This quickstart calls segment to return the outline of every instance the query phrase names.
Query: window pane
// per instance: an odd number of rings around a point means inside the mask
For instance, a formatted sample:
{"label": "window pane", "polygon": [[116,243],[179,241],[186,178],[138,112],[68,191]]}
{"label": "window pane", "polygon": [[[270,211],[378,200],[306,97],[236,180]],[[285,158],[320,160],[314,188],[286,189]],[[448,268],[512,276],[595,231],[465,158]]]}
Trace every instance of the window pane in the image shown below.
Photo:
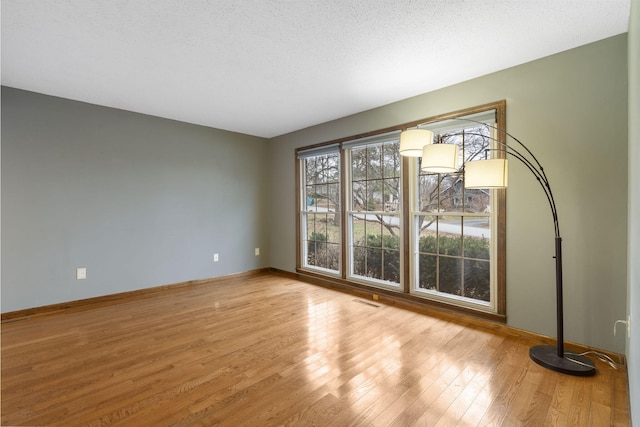
{"label": "window pane", "polygon": [[455,212],[463,212],[463,182],[460,174],[448,174],[447,175],[443,175],[440,181],[439,196],[439,206],[440,211]]}
{"label": "window pane", "polygon": [[388,249],[394,249],[398,250],[400,246],[400,237],[399,218],[395,216],[383,216],[383,224],[382,233],[383,237],[382,246]]}
{"label": "window pane", "polygon": [[352,242],[354,246],[362,246],[380,248],[382,247],[382,222],[378,215],[368,214],[370,215],[355,214],[351,216],[352,226]]}
{"label": "window pane", "polygon": [[490,207],[490,190],[474,189],[464,189],[464,201],[465,203],[464,210],[466,212],[483,213],[489,213],[491,208]]}
{"label": "window pane", "polygon": [[370,180],[367,184],[367,211],[378,211],[382,210],[382,191],[381,180]]}
{"label": "window pane", "polygon": [[315,158],[308,158],[304,160],[305,174],[305,185],[311,185],[315,183],[315,179],[316,175],[315,170]]}
{"label": "window pane", "polygon": [[351,218],[352,224],[352,274],[399,284],[400,280],[400,246],[399,217],[394,215],[368,214],[352,214]]}
{"label": "window pane", "polygon": [[467,260],[464,261],[464,296],[467,297],[489,302],[490,300],[490,263],[487,261]]}
{"label": "window pane", "polygon": [[382,150],[382,145],[374,145],[366,147],[367,153],[367,179],[379,179],[383,178],[382,169],[382,162],[381,158]]}
{"label": "window pane", "polygon": [[339,183],[333,183],[328,185],[328,209],[332,212],[340,211],[339,207],[340,201],[340,187]]}
{"label": "window pane", "polygon": [[490,218],[488,217],[464,217],[464,257],[488,260],[490,259],[490,245],[491,241]]}
{"label": "window pane", "polygon": [[318,241],[308,241],[307,265],[329,269],[335,270],[339,270],[339,245]]}
{"label": "window pane", "polygon": [[327,234],[326,215],[322,214],[307,214],[307,240],[318,240],[327,241]]}
{"label": "window pane", "polygon": [[327,253],[327,265],[323,268],[327,268],[333,270],[339,270],[340,262],[340,245],[337,243],[327,243],[326,247]]}
{"label": "window pane", "polygon": [[440,292],[462,296],[461,283],[461,260],[457,258],[444,257],[439,257],[438,280],[439,284],[438,289]]}
{"label": "window pane", "polygon": [[[418,288],[423,289],[433,290],[437,290],[437,257],[433,255],[420,254],[418,259],[419,265],[419,271]],[[435,243],[435,239],[433,239],[434,245]]]}
{"label": "window pane", "polygon": [[313,196],[314,191],[313,190],[313,186],[308,184],[305,188],[305,192],[304,196],[306,200],[305,207],[306,210],[315,210],[315,200]]}
{"label": "window pane", "polygon": [[314,214],[306,214],[305,217],[306,230],[305,235],[305,240],[308,240],[310,235],[315,232],[315,220],[314,222],[315,217]]}
{"label": "window pane", "polygon": [[382,253],[383,259],[382,263],[383,271],[382,280],[398,283],[400,282],[400,260],[399,251],[395,250],[383,250]]}
{"label": "window pane", "polygon": [[321,177],[320,182],[327,183],[339,182],[340,171],[339,166],[339,154],[337,153],[335,154],[321,157],[322,161]]}
{"label": "window pane", "polygon": [[384,180],[383,196],[384,200],[384,211],[390,212],[394,212],[398,211],[399,207],[399,188],[400,182],[398,178],[392,178]]}
{"label": "window pane", "polygon": [[465,148],[464,153],[465,161],[473,160],[477,160],[485,158],[486,149],[490,148],[490,130],[485,126],[480,126],[478,127],[472,127],[465,129],[465,139],[464,144]]}
{"label": "window pane", "polygon": [[315,244],[315,249],[314,253],[310,253],[310,255],[314,255],[313,263],[310,262],[310,264],[320,267],[327,268],[327,246],[326,242],[316,241]]}
{"label": "window pane", "polygon": [[341,240],[341,232],[340,215],[336,213],[329,213],[325,215],[325,221],[327,237],[327,243],[339,243]]}
{"label": "window pane", "polygon": [[440,254],[452,256],[461,256],[462,252],[461,242],[462,232],[462,219],[459,217],[440,217],[438,220],[438,253]]}
{"label": "window pane", "polygon": [[426,253],[437,253],[437,216],[424,215],[418,217],[419,227],[419,251]]}
{"label": "window pane", "polygon": [[363,276],[366,276],[366,248],[362,246],[354,246],[352,256],[352,274]]}
{"label": "window pane", "polygon": [[352,182],[352,211],[365,211],[367,207],[367,185],[365,180],[361,182]]}
{"label": "window pane", "polygon": [[365,225],[366,229],[366,238],[367,246],[381,248],[382,246],[382,224],[381,220],[378,216],[369,214],[365,216],[367,221]]}
{"label": "window pane", "polygon": [[309,241],[307,251],[307,265],[325,268],[331,268],[328,261],[327,244],[326,242],[316,241]]}
{"label": "window pane", "polygon": [[438,187],[441,175],[436,174],[430,174],[426,175],[420,175],[418,182],[418,210],[422,212],[436,212],[438,208]]}
{"label": "window pane", "polygon": [[325,183],[321,185],[315,185],[315,192],[314,196],[316,200],[316,206],[318,211],[326,211],[328,207],[328,187]]}
{"label": "window pane", "polygon": [[384,154],[384,174],[383,174],[385,178],[396,178],[400,176],[400,166],[399,145],[397,142],[392,144],[386,144],[383,146]]}
{"label": "window pane", "polygon": [[367,248],[366,253],[366,272],[365,276],[377,279],[383,279],[382,273],[383,269],[382,256],[382,250],[378,248]]}
{"label": "window pane", "polygon": [[331,154],[308,158],[305,161],[305,174],[306,178],[305,180],[307,184],[313,184],[333,182],[339,182],[339,155],[337,154]]}
{"label": "window pane", "polygon": [[351,175],[352,181],[357,181],[366,180],[367,156],[366,148],[356,148],[351,150]]}
{"label": "window pane", "polygon": [[352,215],[352,241],[353,245],[360,246],[365,246],[366,227],[365,223],[366,223],[365,219],[359,215]]}
{"label": "window pane", "polygon": [[307,257],[305,261],[305,265],[310,265],[315,266],[316,264],[316,242],[314,241],[308,241],[306,242],[307,248]]}

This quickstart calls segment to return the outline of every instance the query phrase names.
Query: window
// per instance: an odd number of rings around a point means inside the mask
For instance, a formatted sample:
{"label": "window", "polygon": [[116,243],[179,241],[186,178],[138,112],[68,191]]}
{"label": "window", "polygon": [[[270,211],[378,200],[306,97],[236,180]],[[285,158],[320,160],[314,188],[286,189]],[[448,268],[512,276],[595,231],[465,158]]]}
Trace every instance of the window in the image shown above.
{"label": "window", "polygon": [[[496,240],[495,214],[496,207],[494,190],[464,189],[464,173],[441,174],[424,172],[419,169],[420,159],[415,159],[413,166],[417,171],[412,186],[413,215],[412,252],[413,292],[427,297],[484,310],[495,311],[496,303],[496,275],[493,261],[496,257]],[[457,122],[460,128],[446,130],[438,134],[437,128],[433,130],[440,142],[459,145],[459,163],[483,156],[494,145],[490,143],[495,137],[493,128],[474,124],[470,126],[464,122]]]}
{"label": "window", "polygon": [[[297,271],[319,277],[330,275],[332,282],[369,290],[376,287],[382,292],[402,298],[476,313],[495,320],[506,320],[505,277],[505,190],[465,190],[463,169],[451,174],[426,173],[420,170],[420,159],[399,156],[399,139],[401,130],[418,126],[433,130],[438,142],[459,145],[459,163],[492,153],[493,141],[504,139],[500,129],[505,129],[506,102],[496,103],[390,128],[361,137],[350,138],[297,150],[297,186],[299,199],[297,261]],[[473,123],[459,118],[473,119]]]}
{"label": "window", "polygon": [[302,189],[300,208],[302,228],[301,232],[302,254],[302,266],[309,268],[336,274],[340,272],[341,246],[340,175],[340,154],[336,146],[335,149],[321,150],[314,150],[300,154],[299,158],[303,165],[302,170]]}
{"label": "window", "polygon": [[401,182],[400,178],[401,162],[399,151],[399,132],[395,132],[391,135],[385,135],[371,139],[359,140],[345,146],[345,153],[349,163],[347,220],[349,245],[348,258],[349,267],[348,277],[376,286],[398,288],[401,283],[401,267],[400,256],[401,241],[400,224],[401,216],[400,194]]}

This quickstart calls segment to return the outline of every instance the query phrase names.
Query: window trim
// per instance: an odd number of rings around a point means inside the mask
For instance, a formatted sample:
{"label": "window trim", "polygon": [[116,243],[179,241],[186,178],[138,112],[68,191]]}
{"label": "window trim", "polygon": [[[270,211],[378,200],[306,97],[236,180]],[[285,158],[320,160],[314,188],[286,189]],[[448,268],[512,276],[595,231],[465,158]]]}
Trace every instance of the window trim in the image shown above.
{"label": "window trim", "polygon": [[[495,202],[498,206],[495,223],[497,238],[496,244],[497,258],[495,263],[496,277],[496,302],[495,312],[482,311],[477,309],[426,298],[412,293],[410,288],[412,284],[410,260],[412,247],[410,243],[412,232],[410,225],[412,220],[411,204],[408,195],[410,181],[409,176],[410,158],[402,157],[401,200],[401,251],[400,255],[402,270],[401,285],[399,290],[390,290],[349,279],[347,275],[347,251],[345,247],[348,237],[346,209],[341,209],[341,253],[340,272],[338,276],[326,275],[310,269],[303,268],[301,264],[301,239],[300,188],[302,175],[300,155],[312,149],[321,149],[326,146],[339,145],[341,166],[340,179],[341,192],[340,199],[341,206],[346,206],[345,147],[354,140],[378,136],[389,132],[400,131],[420,125],[481,113],[488,110],[495,110],[496,128],[506,131],[506,99],[469,108],[421,119],[374,131],[342,138],[314,145],[296,148],[295,155],[296,192],[295,196],[296,210],[296,271],[322,285],[340,288],[361,294],[363,292],[383,295],[397,300],[469,314],[500,322],[506,322],[506,189],[495,190]],[[506,142],[505,132],[498,132],[497,139],[501,142]]]}

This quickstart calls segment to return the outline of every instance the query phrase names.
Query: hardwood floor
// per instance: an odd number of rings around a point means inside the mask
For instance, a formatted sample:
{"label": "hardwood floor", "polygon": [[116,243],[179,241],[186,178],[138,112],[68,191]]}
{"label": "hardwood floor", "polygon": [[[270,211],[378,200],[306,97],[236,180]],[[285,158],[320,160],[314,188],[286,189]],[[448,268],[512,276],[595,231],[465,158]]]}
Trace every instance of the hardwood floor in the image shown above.
{"label": "hardwood floor", "polygon": [[2,325],[2,425],[115,425],[138,426],[190,425],[265,426],[275,425],[380,426],[518,426],[630,426],[626,373],[597,361],[598,375],[586,379],[549,372],[528,359],[529,339],[451,321],[447,317],[429,316],[312,285],[267,272],[255,277],[227,279],[204,285],[179,288],[111,304],[9,321]]}

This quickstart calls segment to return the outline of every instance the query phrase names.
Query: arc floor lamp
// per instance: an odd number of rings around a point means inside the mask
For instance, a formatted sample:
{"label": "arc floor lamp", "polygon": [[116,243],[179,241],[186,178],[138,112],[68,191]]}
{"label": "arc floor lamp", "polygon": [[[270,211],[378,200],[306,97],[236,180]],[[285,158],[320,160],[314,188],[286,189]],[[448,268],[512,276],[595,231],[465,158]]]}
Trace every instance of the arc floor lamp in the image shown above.
{"label": "arc floor lamp", "polygon": [[403,131],[400,140],[400,155],[412,157],[422,157],[421,169],[428,172],[443,173],[455,172],[462,169],[465,175],[465,188],[478,188],[487,189],[508,187],[508,156],[513,157],[525,165],[534,176],[543,190],[548,202],[552,214],[555,237],[556,312],[557,320],[557,346],[541,345],[530,347],[530,358],[541,366],[560,373],[577,376],[590,376],[596,373],[594,362],[582,355],[565,352],[564,345],[563,304],[562,240],[560,233],[556,205],[549,181],[543,168],[538,160],[533,154],[520,140],[503,130],[483,122],[462,118],[452,119],[453,120],[484,126],[515,142],[515,146],[506,143],[497,138],[481,134],[476,134],[494,143],[493,148],[486,149],[485,153],[489,151],[504,153],[504,158],[495,158],[468,161],[462,165],[458,165],[458,146],[454,144],[434,143],[433,131],[417,128]]}

